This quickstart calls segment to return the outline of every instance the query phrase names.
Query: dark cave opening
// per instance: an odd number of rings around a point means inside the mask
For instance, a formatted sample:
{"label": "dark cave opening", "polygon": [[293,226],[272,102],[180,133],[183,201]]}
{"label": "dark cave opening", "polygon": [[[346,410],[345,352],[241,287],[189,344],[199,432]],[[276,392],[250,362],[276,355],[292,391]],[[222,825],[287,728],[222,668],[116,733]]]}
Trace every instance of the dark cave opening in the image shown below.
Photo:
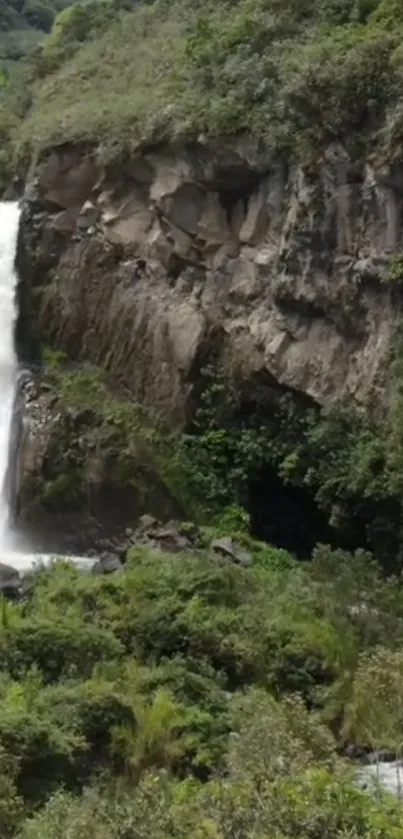
{"label": "dark cave opening", "polygon": [[334,530],[329,524],[325,513],[320,510],[312,494],[304,488],[284,483],[272,469],[264,468],[252,481],[249,488],[247,507],[251,517],[251,532],[257,539],[287,550],[300,559],[308,559],[317,543],[324,543],[336,547],[341,547],[340,540]]}
{"label": "dark cave opening", "polygon": [[[333,526],[329,523],[330,511],[321,508],[316,497],[317,487],[305,485],[301,474],[299,484],[284,480],[273,462],[261,462],[249,479],[247,494],[244,503],[250,517],[252,535],[259,540],[288,551],[300,559],[309,559],[315,546],[320,543],[329,545],[333,549],[355,550],[359,548],[369,549],[373,548],[368,531],[368,512],[363,513],[362,504],[347,512],[349,516]],[[320,408],[310,397],[282,386],[269,374],[261,372],[237,385],[237,408],[232,420],[250,428],[266,426],[268,435],[274,442],[278,436],[279,451],[285,445],[291,451],[303,442],[307,417],[320,419]],[[313,450],[310,457],[316,457]]]}

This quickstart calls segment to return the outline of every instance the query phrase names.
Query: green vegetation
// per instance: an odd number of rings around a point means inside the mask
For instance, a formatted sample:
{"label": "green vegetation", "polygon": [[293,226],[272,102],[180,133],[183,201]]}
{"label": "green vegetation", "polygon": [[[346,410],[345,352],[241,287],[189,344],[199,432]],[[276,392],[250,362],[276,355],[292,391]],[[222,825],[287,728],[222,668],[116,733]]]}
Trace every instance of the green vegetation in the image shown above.
{"label": "green vegetation", "polygon": [[[329,410],[301,407],[290,397],[284,398],[264,413],[258,404],[245,406],[242,388],[226,380],[211,367],[203,371],[204,383],[194,421],[184,434],[171,434],[160,419],[142,407],[110,392],[99,370],[90,365],[70,370],[63,355],[48,350],[45,354],[48,382],[57,395],[60,418],[43,484],[36,490],[48,506],[81,505],[88,491],[89,465],[97,452],[115,488],[133,489],[142,500],[142,511],[150,511],[150,500],[158,487],[174,500],[185,517],[203,524],[226,519],[226,533],[246,532],[254,523],[254,489],[265,507],[264,517],[269,526],[277,514],[271,510],[276,492],[284,495],[283,532],[289,531],[289,538],[278,542],[305,559],[319,537],[350,549],[364,546],[388,569],[401,568],[403,559],[403,438],[403,403],[399,386],[401,355],[398,347],[393,365],[395,388],[389,413],[376,424],[353,411],[337,408]],[[300,541],[298,533],[292,535],[293,513],[308,496],[312,515],[312,540]],[[316,522],[322,522],[323,537],[314,531]],[[294,501],[294,491],[301,493]]]}
{"label": "green vegetation", "polygon": [[128,557],[124,573],[108,577],[86,574],[61,561],[29,578],[24,602],[18,605],[3,602],[0,635],[0,828],[5,839],[40,839],[161,837],[272,837],[312,839],[317,836],[380,839],[403,837],[401,805],[384,794],[374,799],[354,787],[353,768],[339,754],[344,742],[399,750],[402,730],[401,702],[403,623],[403,595],[397,579],[384,579],[370,556],[317,549],[310,565],[300,566],[282,551],[254,543],[254,567],[246,569],[211,556],[207,547],[196,556],[166,555],[135,547]]}
{"label": "green vegetation", "polygon": [[59,419],[50,448],[50,452],[41,484],[35,487],[35,492],[47,506],[55,508],[83,505],[93,484],[105,479],[117,490],[133,491],[137,496],[143,513],[153,508],[149,498],[160,492],[167,497],[172,497],[188,517],[203,518],[200,498],[190,495],[188,474],[190,463],[177,438],[169,434],[161,421],[141,406],[112,394],[106,385],[100,370],[88,364],[73,370],[66,368],[64,354],[47,350],[44,354],[46,366],[45,380],[58,398]]}
{"label": "green vegetation", "polygon": [[[205,370],[205,385],[193,427],[181,440],[181,450],[186,453],[190,466],[186,475],[191,497],[200,499],[201,508],[214,515],[234,503],[253,512],[250,501],[250,489],[258,482],[259,493],[267,498],[266,517],[270,520],[270,504],[274,493],[282,488],[291,492],[296,488],[307,493],[327,521],[336,542],[348,546],[366,546],[388,567],[401,566],[403,541],[401,526],[402,517],[403,407],[401,388],[401,350],[397,347],[392,367],[395,386],[390,412],[377,423],[358,413],[335,407],[329,410],[301,407],[290,397],[284,398],[264,414],[258,403],[245,409],[242,391],[236,384],[230,385],[212,370]],[[292,513],[289,509],[287,514],[288,524],[292,524]],[[296,544],[295,551],[301,556],[301,548]]]}
{"label": "green vegetation", "polygon": [[[303,412],[287,399],[266,417],[243,410],[242,392],[208,368],[195,422],[186,435],[173,437],[148,412],[110,393],[97,369],[71,367],[63,354],[45,351],[45,377],[58,399],[58,413],[65,418],[76,459],[84,438],[116,457],[128,482],[137,473],[140,454],[171,481],[170,485],[198,514],[204,526],[182,525],[193,536],[197,554],[166,554],[135,546],[129,553],[123,573],[105,577],[82,573],[63,562],[30,578],[22,604],[2,603],[0,627],[0,824],[7,839],[98,839],[147,838],[261,839],[346,839],[403,839],[401,803],[384,793],[373,796],[355,787],[355,768],[343,756],[346,745],[401,752],[403,717],[401,698],[403,679],[403,589],[400,576],[387,576],[370,554],[317,547],[309,563],[299,563],[288,553],[250,537],[250,519],[243,506],[250,482],[259,469],[275,469],[283,481],[311,486],[329,515],[335,509],[354,525],[358,513],[369,528],[392,486],[398,499],[399,437],[390,445],[401,414],[398,392],[391,412],[389,441],[379,461],[380,437],[354,415]],[[241,567],[210,552],[212,538],[232,534],[253,555],[253,567]],[[70,490],[65,478],[54,476],[47,485],[48,504],[60,488],[63,506]],[[390,532],[396,520],[388,509]],[[2,789],[11,807],[2,805]]]}
{"label": "green vegetation", "polygon": [[396,254],[391,260],[388,270],[383,280],[383,282],[387,283],[391,285],[396,286],[400,288],[403,286],[403,256],[400,254]]}
{"label": "green vegetation", "polygon": [[[247,131],[262,139],[268,149],[312,159],[328,141],[341,140],[355,154],[374,148],[390,156],[401,150],[402,118],[400,91],[403,68],[403,18],[400,0],[309,0],[241,0],[235,3],[189,3],[185,0],[157,0],[152,4],[93,0],[68,7],[56,19],[51,32],[23,70],[24,81],[11,80],[9,94],[4,101],[5,115],[15,111],[16,88],[28,92],[22,112],[17,109],[18,131],[10,128],[9,139],[20,157],[53,143],[71,140],[99,143],[103,154],[114,157],[146,138],[227,134]],[[46,28],[48,7],[25,5],[25,19]]]}
{"label": "green vegetation", "polygon": [[71,0],[1,0],[0,7],[0,61],[5,61],[6,66],[10,66],[9,62],[19,59],[34,49],[51,29],[56,16]]}
{"label": "green vegetation", "polygon": [[[107,477],[114,492],[134,490],[147,508],[148,494],[161,485],[188,517],[200,524],[196,555],[168,555],[137,547],[129,553],[123,573],[104,577],[83,573],[62,562],[29,578],[22,603],[0,602],[0,835],[6,839],[383,839],[403,839],[402,803],[381,792],[376,797],[356,789],[353,765],[343,757],[347,745],[401,753],[403,724],[403,589],[400,574],[403,557],[403,407],[401,390],[396,385],[388,415],[375,423],[351,411],[307,409],[288,397],[264,411],[213,369],[204,370],[204,387],[194,422],[182,435],[169,433],[159,418],[111,391],[95,367],[73,368],[61,354],[47,352],[45,377],[55,397],[57,424],[36,496],[50,509],[83,507],[93,485]],[[403,7],[400,0],[248,0],[207,4],[157,0],[153,5],[89,0],[55,12],[52,3],[3,4],[10,46],[14,27],[37,41],[39,31],[51,30],[34,54],[0,74],[0,175],[52,143],[83,140],[97,144],[104,159],[116,158],[144,139],[251,132],[270,151],[312,160],[329,140],[341,140],[353,154],[398,155],[402,140]],[[253,492],[262,498],[270,520],[270,499],[279,491],[307,495],[340,545],[372,550],[335,550],[317,545],[310,563],[298,563],[292,554],[252,538]],[[211,538],[231,534],[253,554],[253,566],[246,568],[210,554]],[[401,257],[392,263],[387,282],[401,285]],[[398,347],[393,368],[398,382],[402,355]],[[295,553],[307,560],[309,552],[296,543]],[[292,512],[283,527],[292,529]],[[21,37],[20,57],[28,48]]]}

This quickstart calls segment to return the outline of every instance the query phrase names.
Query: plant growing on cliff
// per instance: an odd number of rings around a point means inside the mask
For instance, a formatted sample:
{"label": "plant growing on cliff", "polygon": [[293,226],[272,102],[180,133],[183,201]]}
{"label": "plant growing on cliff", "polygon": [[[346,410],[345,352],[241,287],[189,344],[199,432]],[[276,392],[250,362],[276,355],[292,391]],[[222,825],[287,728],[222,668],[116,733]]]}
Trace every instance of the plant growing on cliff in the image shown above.
{"label": "plant growing on cliff", "polygon": [[[393,369],[396,386],[389,413],[380,423],[374,423],[353,410],[336,406],[329,410],[306,408],[289,394],[262,407],[258,394],[245,394],[242,385],[229,380],[211,366],[203,371],[203,384],[194,420],[184,434],[170,434],[159,417],[143,407],[110,392],[99,369],[87,365],[78,369],[70,369],[63,358],[51,354],[46,375],[59,400],[58,405],[64,430],[59,428],[57,445],[41,491],[43,500],[54,506],[64,502],[74,506],[86,499],[89,489],[86,453],[97,451],[108,465],[108,474],[115,486],[131,488],[145,507],[153,487],[163,486],[188,518],[217,525],[222,532],[247,530],[254,510],[253,492],[258,490],[267,508],[265,518],[269,524],[275,493],[283,493],[287,504],[297,489],[300,500],[308,499],[315,516],[328,523],[322,539],[334,539],[348,547],[362,546],[371,549],[385,565],[399,564],[402,539],[401,527],[403,440],[401,433],[401,399],[399,395],[400,352],[397,348]],[[284,543],[299,555],[306,555],[313,545],[298,544],[299,534]]]}
{"label": "plant growing on cliff", "polygon": [[403,284],[403,255],[395,255],[390,261],[387,271],[382,281],[387,284],[391,284],[393,286],[401,287]]}

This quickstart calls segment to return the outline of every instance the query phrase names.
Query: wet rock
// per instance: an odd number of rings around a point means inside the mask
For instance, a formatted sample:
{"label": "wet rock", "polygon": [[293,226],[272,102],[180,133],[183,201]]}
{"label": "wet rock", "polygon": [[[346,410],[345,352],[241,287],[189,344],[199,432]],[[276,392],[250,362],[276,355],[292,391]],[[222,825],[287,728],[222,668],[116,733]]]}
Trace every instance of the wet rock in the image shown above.
{"label": "wet rock", "polygon": [[118,556],[114,554],[109,553],[105,553],[99,557],[99,560],[95,563],[93,567],[92,572],[96,574],[102,574],[107,575],[113,573],[120,572],[123,570],[123,566]]}
{"label": "wet rock", "polygon": [[0,592],[9,597],[18,597],[21,590],[21,578],[19,572],[11,566],[0,562]]}
{"label": "wet rock", "polygon": [[387,763],[395,761],[396,757],[395,752],[385,749],[375,751],[368,754],[366,758],[367,762],[371,764],[376,763]]}
{"label": "wet rock", "polygon": [[367,755],[365,748],[355,744],[348,744],[343,752],[348,759],[356,761],[361,760],[365,760]]}
{"label": "wet rock", "polygon": [[148,514],[145,514],[140,517],[138,523],[136,532],[131,531],[129,535],[131,537],[135,536],[135,533],[140,534],[145,534],[156,527],[158,524],[157,520],[152,516]]}
{"label": "wet rock", "polygon": [[230,537],[223,537],[213,541],[210,548],[216,553],[235,562],[236,563],[247,567],[252,565],[253,561],[252,555],[244,549]]}
{"label": "wet rock", "polygon": [[179,522],[171,521],[164,525],[156,523],[151,517],[143,516],[139,527],[132,538],[131,543],[149,548],[155,550],[160,550],[166,552],[177,553],[182,551],[191,550],[194,546],[192,539],[181,531],[181,526]]}

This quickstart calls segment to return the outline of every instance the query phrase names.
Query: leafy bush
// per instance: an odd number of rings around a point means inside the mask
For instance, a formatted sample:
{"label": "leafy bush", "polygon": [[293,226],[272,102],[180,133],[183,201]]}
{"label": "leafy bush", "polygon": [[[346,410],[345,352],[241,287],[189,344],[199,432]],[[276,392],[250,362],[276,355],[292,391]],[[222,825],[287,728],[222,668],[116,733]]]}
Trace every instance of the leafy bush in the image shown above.
{"label": "leafy bush", "polygon": [[101,660],[119,656],[124,651],[119,642],[109,631],[83,624],[71,624],[64,622],[60,616],[58,623],[42,620],[23,620],[2,630],[0,638],[0,667],[16,677],[21,676],[34,665],[38,667],[47,681],[57,680],[63,675],[79,674],[84,677],[90,674],[95,663]]}
{"label": "leafy bush", "polygon": [[30,26],[47,32],[51,30],[55,14],[54,9],[46,3],[40,2],[37,0],[30,0],[25,4],[24,11],[24,16]]}
{"label": "leafy bush", "polygon": [[313,839],[318,836],[341,839],[346,836],[369,839],[402,839],[401,812],[398,805],[381,800],[371,802],[365,794],[356,790],[347,777],[335,776],[325,769],[309,769],[292,777],[287,777],[271,783],[262,778],[259,787],[252,785],[246,773],[240,778],[219,779],[202,787],[192,784],[174,784],[163,777],[151,774],[143,779],[135,791],[111,787],[89,788],[81,799],[62,793],[55,795],[41,813],[27,822],[19,835],[19,839],[58,839],[61,830],[63,836],[75,835],[80,830],[80,839],[116,839],[132,835],[162,839],[170,835],[183,839],[191,835],[201,839],[220,836],[227,839],[235,835],[241,839],[252,839],[256,836],[280,836],[284,839]]}
{"label": "leafy bush", "polygon": [[401,255],[397,255],[392,258],[388,268],[388,270],[384,278],[383,277],[383,282],[396,286],[401,287],[403,284],[403,258]]}
{"label": "leafy bush", "polygon": [[30,577],[24,604],[2,607],[0,709],[0,825],[6,839],[54,839],[78,834],[85,839],[120,839],[124,836],[180,837],[263,836],[345,839],[345,835],[372,839],[401,838],[401,807],[384,797],[374,799],[354,788],[353,768],[340,757],[345,741],[399,751],[401,728],[401,645],[403,638],[403,596],[398,580],[383,577],[377,564],[363,551],[354,555],[320,546],[311,563],[257,561],[271,548],[249,540],[255,563],[246,569],[210,556],[206,546],[196,556],[170,555],[134,548],[123,574],[101,578],[61,562]]}

